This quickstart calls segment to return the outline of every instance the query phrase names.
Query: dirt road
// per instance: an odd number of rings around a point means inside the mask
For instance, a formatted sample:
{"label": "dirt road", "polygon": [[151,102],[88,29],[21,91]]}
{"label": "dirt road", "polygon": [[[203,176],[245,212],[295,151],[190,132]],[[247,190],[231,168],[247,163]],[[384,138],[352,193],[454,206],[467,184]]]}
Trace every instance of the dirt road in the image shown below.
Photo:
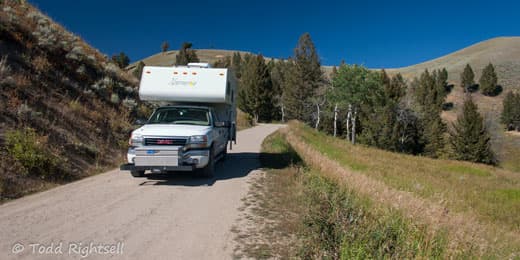
{"label": "dirt road", "polygon": [[227,160],[218,164],[216,177],[212,179],[195,178],[189,175],[178,175],[167,177],[155,176],[147,178],[132,178],[129,173],[115,170],[11,202],[0,206],[0,259],[37,258],[78,258],[87,255],[91,258],[158,259],[228,259],[232,257],[234,245],[234,235],[230,230],[237,217],[242,198],[248,191],[248,180],[258,174],[259,162],[258,157],[262,140],[268,135],[280,127],[276,125],[261,125],[238,133],[238,144],[234,146]]}

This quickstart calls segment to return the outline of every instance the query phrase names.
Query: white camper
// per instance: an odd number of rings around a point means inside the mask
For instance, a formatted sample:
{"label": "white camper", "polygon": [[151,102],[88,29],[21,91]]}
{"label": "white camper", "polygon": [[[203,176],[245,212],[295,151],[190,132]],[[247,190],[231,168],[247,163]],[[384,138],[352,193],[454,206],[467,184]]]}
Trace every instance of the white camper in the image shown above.
{"label": "white camper", "polygon": [[121,166],[121,170],[129,170],[134,177],[145,177],[145,171],[156,173],[175,171],[197,171],[206,176],[213,176],[215,163],[227,155],[227,145],[236,140],[236,81],[233,73],[230,69],[210,68],[208,64],[198,63],[191,63],[186,66],[166,67],[144,66],[139,91],[140,100],[154,102],[160,105],[141,127],[133,131],[130,138],[127,156],[128,163]]}

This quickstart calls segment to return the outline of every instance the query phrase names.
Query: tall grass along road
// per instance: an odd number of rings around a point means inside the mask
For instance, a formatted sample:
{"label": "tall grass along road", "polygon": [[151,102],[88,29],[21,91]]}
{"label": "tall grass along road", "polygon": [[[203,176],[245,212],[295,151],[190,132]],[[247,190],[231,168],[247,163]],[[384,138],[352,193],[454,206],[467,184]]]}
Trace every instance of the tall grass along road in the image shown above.
{"label": "tall grass along road", "polygon": [[242,197],[246,195],[249,188],[250,179],[259,173],[260,164],[258,159],[262,141],[266,136],[278,129],[280,125],[262,125],[238,132],[238,142],[224,162],[218,164],[216,176],[212,179],[195,178],[189,175],[159,176],[152,176],[145,178],[133,178],[126,172],[115,170],[4,204],[0,206],[0,259],[39,258],[79,258],[86,255],[96,258],[112,257],[129,259],[227,259],[232,257],[234,245],[233,234],[230,230],[236,220]]}

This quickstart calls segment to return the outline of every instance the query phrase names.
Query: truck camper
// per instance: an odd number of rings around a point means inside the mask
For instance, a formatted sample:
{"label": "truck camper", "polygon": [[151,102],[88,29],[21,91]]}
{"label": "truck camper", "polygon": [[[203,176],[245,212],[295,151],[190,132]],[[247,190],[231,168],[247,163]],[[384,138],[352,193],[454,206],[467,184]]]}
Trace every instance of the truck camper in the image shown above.
{"label": "truck camper", "polygon": [[162,173],[176,171],[191,171],[207,177],[212,177],[215,172],[215,164],[226,156],[228,147],[232,148],[232,142],[236,142],[236,101],[237,89],[236,80],[232,70],[219,68],[211,68],[207,63],[191,63],[186,66],[165,67],[149,66],[144,66],[139,89],[140,100],[156,103],[158,107],[146,122],[142,122],[142,126],[131,133],[127,155],[127,163],[122,165],[119,169],[130,171],[133,177],[144,177],[147,170],[153,173]]}

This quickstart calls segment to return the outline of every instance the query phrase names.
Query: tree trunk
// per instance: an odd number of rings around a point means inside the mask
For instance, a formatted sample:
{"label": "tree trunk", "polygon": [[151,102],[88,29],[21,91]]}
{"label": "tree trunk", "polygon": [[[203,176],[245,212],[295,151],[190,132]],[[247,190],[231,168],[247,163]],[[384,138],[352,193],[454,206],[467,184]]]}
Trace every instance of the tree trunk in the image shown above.
{"label": "tree trunk", "polygon": [[350,141],[351,139],[350,132],[351,128],[350,130],[350,124],[352,113],[352,107],[349,103],[348,110],[346,124],[347,135],[346,139]]}
{"label": "tree trunk", "polygon": [[281,120],[283,124],[285,121],[285,117],[284,106],[285,105],[281,104]]}
{"label": "tree trunk", "polygon": [[335,104],[334,113],[334,137],[336,137],[337,133],[337,116],[338,112],[337,107],[337,103]]}
{"label": "tree trunk", "polygon": [[352,118],[352,144],[355,144],[356,142],[356,122],[357,112],[357,108],[354,108],[354,110]]}
{"label": "tree trunk", "polygon": [[320,105],[318,104],[316,104],[317,108],[317,120],[315,125],[315,129],[317,130],[319,126],[320,122]]}

